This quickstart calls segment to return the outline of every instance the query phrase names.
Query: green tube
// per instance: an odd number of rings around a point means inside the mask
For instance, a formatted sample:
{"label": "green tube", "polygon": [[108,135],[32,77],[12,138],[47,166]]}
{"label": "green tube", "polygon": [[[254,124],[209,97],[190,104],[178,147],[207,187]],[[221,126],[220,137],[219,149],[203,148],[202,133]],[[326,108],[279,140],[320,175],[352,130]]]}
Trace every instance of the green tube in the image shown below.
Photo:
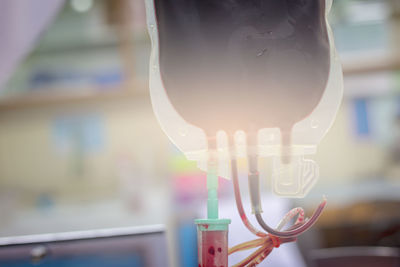
{"label": "green tube", "polygon": [[218,219],[218,191],[217,193],[218,187],[218,178],[216,166],[212,166],[212,164],[209,164],[209,166],[207,174],[207,188],[208,192],[207,209],[208,219]]}
{"label": "green tube", "polygon": [[219,216],[218,211],[218,167],[216,158],[214,154],[212,154],[208,163],[207,176],[207,188],[208,192],[207,209],[207,219],[198,219],[194,221],[197,225],[198,241],[198,260],[199,266],[219,266],[228,267],[228,227],[230,223],[230,219],[218,219]]}

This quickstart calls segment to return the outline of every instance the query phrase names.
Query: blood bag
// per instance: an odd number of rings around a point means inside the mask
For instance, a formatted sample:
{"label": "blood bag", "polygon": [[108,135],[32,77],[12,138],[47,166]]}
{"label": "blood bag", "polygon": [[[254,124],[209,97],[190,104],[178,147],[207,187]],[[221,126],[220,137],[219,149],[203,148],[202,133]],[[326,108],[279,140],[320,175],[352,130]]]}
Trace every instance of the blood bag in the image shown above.
{"label": "blood bag", "polygon": [[[150,64],[150,91],[153,108],[160,124],[173,143],[191,160],[197,161],[200,168],[206,171],[209,148],[209,139],[215,137],[218,157],[218,175],[226,178],[230,177],[229,165],[230,153],[228,136],[233,137],[238,157],[245,157],[248,150],[255,150],[259,157],[269,157],[273,159],[272,188],[276,194],[288,197],[304,197],[319,178],[318,165],[307,157],[316,153],[317,145],[332,125],[342,98],[342,72],[327,17],[332,1],[298,0],[280,1],[270,0],[146,0],[146,6],[149,31],[152,42],[152,50]],[[256,136],[256,142],[245,145],[250,133]]]}

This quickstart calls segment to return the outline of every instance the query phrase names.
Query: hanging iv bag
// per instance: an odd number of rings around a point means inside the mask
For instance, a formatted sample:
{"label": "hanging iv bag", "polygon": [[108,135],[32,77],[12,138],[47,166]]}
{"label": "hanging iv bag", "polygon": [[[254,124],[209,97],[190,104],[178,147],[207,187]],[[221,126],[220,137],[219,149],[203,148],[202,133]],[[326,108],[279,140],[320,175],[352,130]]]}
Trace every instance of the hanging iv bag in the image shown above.
{"label": "hanging iv bag", "polygon": [[[339,108],[343,92],[342,70],[334,45],[334,41],[327,17],[332,4],[332,0],[284,0],[146,0],[147,22],[152,44],[150,64],[150,92],[153,108],[160,125],[173,143],[191,160],[197,161],[199,168],[206,171],[209,154],[208,140],[215,135],[218,160],[218,176],[230,178],[230,153],[228,136],[233,136],[237,157],[245,157],[250,148],[260,157],[273,158],[272,187],[275,194],[287,197],[304,197],[319,178],[318,165],[308,157],[316,152],[317,146],[331,126]],[[256,143],[246,146],[246,136],[251,132],[256,134]]]}

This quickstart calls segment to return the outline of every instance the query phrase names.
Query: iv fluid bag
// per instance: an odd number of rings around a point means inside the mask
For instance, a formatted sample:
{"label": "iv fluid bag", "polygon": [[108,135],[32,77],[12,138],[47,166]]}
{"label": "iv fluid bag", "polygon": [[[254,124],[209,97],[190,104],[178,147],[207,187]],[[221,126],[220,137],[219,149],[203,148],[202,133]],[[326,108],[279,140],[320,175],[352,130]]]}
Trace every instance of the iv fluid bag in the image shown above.
{"label": "iv fluid bag", "polygon": [[[321,0],[290,0],[286,1],[266,0],[150,0],[146,2],[149,28],[153,47],[151,61],[150,87],[153,106],[161,125],[169,137],[190,159],[197,160],[200,168],[205,169],[207,156],[207,138],[216,135],[220,162],[220,176],[229,177],[229,155],[226,135],[236,135],[236,144],[239,156],[245,156],[246,147],[244,134],[250,131],[258,131],[257,152],[261,156],[274,158],[273,185],[274,192],[280,195],[298,197],[306,194],[318,178],[318,167],[312,160],[304,159],[304,155],[315,153],[317,145],[332,123],[340,103],[342,95],[342,78],[340,65],[336,56],[331,32],[326,17],[332,2]],[[281,158],[291,158],[287,162]]]}
{"label": "iv fluid bag", "polygon": [[232,135],[238,130],[245,130],[277,127],[281,129],[290,130],[293,124],[309,115],[319,102],[325,89],[330,67],[329,44],[325,18],[325,2],[312,0],[304,1],[281,1],[271,0],[267,1],[181,0],[156,0],[156,17],[159,28],[159,60],[161,77],[168,97],[175,109],[187,122],[199,127],[212,137],[220,128]]}

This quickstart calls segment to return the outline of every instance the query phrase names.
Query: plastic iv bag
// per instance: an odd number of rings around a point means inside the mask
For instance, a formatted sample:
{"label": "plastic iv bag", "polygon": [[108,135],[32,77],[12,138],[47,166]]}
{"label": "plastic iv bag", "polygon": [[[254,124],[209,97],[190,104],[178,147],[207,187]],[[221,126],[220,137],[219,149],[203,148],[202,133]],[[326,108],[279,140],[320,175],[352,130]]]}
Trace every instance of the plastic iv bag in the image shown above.
{"label": "plastic iv bag", "polygon": [[334,46],[332,33],[326,18],[332,1],[298,0],[279,1],[273,0],[250,1],[246,0],[147,0],[146,5],[149,32],[152,42],[150,81],[150,91],[154,111],[163,129],[175,145],[191,160],[196,160],[200,168],[205,170],[208,153],[207,139],[217,135],[219,176],[230,178],[228,136],[235,136],[235,145],[239,157],[246,157],[246,133],[256,132],[258,137],[254,149],[260,157],[273,157],[272,188],[276,194],[289,197],[304,197],[319,177],[318,164],[304,156],[315,153],[318,144],[333,123],[342,98],[342,71]]}

